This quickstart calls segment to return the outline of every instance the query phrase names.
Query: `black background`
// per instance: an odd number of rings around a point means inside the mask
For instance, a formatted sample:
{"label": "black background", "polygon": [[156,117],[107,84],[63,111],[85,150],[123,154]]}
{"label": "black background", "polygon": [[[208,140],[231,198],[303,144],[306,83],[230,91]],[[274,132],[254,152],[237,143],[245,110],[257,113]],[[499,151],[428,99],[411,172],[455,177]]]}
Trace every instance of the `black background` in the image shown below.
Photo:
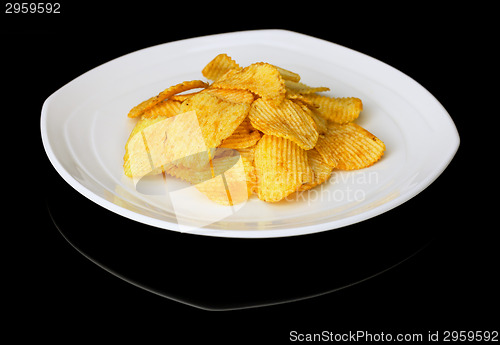
{"label": "black background", "polygon": [[[456,6],[438,8],[421,2],[387,6],[350,2],[346,4],[306,2],[227,3],[219,2],[142,2],[138,3],[62,2],[61,14],[5,14],[2,6],[1,56],[4,75],[3,82],[4,158],[2,165],[7,206],[4,210],[4,285],[9,291],[3,296],[13,306],[5,311],[9,319],[7,328],[21,338],[33,335],[41,339],[99,339],[107,335],[112,339],[136,335],[143,338],[154,337],[165,343],[184,343],[188,340],[249,341],[256,343],[268,339],[276,344],[288,343],[291,330],[307,333],[327,331],[418,332],[425,334],[439,330],[498,330],[498,245],[493,236],[497,230],[489,206],[495,206],[497,189],[491,163],[476,153],[486,148],[486,139],[491,136],[495,97],[489,94],[493,71],[487,58],[494,56],[491,23],[486,16],[492,9],[476,5],[473,9]],[[44,100],[60,87],[88,70],[119,56],[153,45],[203,35],[244,30],[272,28],[286,29],[325,39],[364,53],[391,65],[419,82],[437,98],[453,118],[461,137],[461,147],[445,172],[427,189],[398,208],[372,219],[344,229],[361,233],[380,231],[421,233],[422,250],[391,270],[353,286],[317,297],[285,304],[231,311],[206,311],[150,293],[118,278],[94,264],[73,248],[62,236],[51,220],[47,206],[48,200],[64,196],[66,208],[113,227],[115,219],[82,198],[59,177],[46,157],[40,137],[40,111]],[[317,277],[302,269],[290,280],[303,285],[313,285]],[[202,287],[216,285],[206,273],[201,280],[191,280]],[[219,265],[227,268],[228,262],[216,260],[210,266],[215,271]],[[198,259],[195,252],[190,254],[194,263]],[[307,243],[314,249],[314,238]],[[279,253],[280,242],[274,242]]]}

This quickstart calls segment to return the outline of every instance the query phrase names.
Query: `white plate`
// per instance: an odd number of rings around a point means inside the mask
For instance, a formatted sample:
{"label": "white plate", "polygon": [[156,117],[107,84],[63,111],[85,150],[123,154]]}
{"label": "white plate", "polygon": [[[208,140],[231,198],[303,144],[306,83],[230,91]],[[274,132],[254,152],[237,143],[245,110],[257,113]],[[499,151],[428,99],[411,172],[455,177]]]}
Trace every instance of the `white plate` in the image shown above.
{"label": "white plate", "polygon": [[[168,43],[141,50],[116,59],[91,70],[67,84],[50,96],[43,105],[41,120],[42,140],[49,159],[63,179],[87,198],[115,213],[155,227],[198,234],[228,237],[275,237],[314,233],[337,228],[365,220],[387,211],[405,202],[423,190],[439,176],[450,162],[459,146],[459,135],[448,113],[432,95],[414,80],[397,70],[371,57],[329,42],[294,32],[279,30],[259,30],[207,36]],[[125,144],[134,121],[127,118],[128,111],[135,105],[169,86],[185,80],[202,79],[201,68],[220,52],[225,52],[243,66],[259,61],[265,61],[299,73],[305,84],[330,87],[329,95],[360,97],[365,107],[357,122],[384,141],[387,149],[383,159],[368,169],[349,172],[335,172],[330,181],[300,198],[293,198],[274,204],[265,203],[254,197],[247,202],[232,208],[216,205],[182,182],[167,179],[168,192],[162,177],[145,179],[135,188],[132,182],[122,174],[122,164]]]}

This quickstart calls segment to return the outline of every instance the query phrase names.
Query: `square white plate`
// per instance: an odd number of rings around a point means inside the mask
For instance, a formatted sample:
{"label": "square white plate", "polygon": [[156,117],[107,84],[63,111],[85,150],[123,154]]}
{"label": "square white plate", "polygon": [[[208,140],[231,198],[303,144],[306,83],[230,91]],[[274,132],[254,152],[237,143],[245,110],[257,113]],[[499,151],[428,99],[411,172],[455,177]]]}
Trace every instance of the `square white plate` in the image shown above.
{"label": "square white plate", "polygon": [[[41,118],[41,131],[44,147],[51,162],[63,179],[84,196],[115,213],[155,227],[197,234],[228,237],[278,237],[313,233],[337,228],[365,220],[387,211],[405,202],[423,190],[443,172],[458,149],[459,137],[453,121],[438,101],[416,81],[388,65],[363,54],[327,41],[285,30],[257,30],[206,36],[163,44],[131,53],[95,68],[72,81],[51,95],[44,103]],[[191,186],[175,179],[160,176],[146,179],[136,186],[123,175],[123,156],[126,141],[135,122],[126,115],[132,107],[171,85],[187,80],[204,79],[200,70],[219,53],[226,53],[243,66],[260,61],[271,63],[300,74],[301,81],[309,85],[331,87],[326,94],[338,97],[357,97],[362,99],[364,108],[357,122],[385,142],[387,150],[382,159],[370,168],[352,172],[335,171],[330,181],[306,193],[294,195],[279,203],[266,203],[253,197],[245,203],[232,207],[220,206],[208,200]]]}

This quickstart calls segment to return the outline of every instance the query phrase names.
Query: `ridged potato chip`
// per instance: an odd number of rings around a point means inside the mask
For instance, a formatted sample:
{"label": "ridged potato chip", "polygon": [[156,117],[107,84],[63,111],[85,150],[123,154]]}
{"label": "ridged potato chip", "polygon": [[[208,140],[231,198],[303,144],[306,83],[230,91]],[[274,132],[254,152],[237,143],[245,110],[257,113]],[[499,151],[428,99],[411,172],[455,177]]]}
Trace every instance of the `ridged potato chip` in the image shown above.
{"label": "ridged potato chip", "polygon": [[260,132],[251,125],[250,121],[247,117],[228,138],[224,139],[219,147],[223,148],[227,148],[240,149],[250,147],[255,145],[261,136]]}
{"label": "ridged potato chip", "polygon": [[371,166],[381,158],[385,151],[385,144],[377,137],[365,129],[355,123],[341,124],[330,123],[327,132],[319,137],[316,148],[327,164],[341,170],[352,170],[365,168]]}
{"label": "ridged potato chip", "polygon": [[[252,193],[252,181],[248,181],[247,174],[247,164],[243,158],[234,150],[225,149],[225,153],[216,152],[215,156],[217,157],[204,167],[193,169],[175,165],[171,165],[166,168],[166,173],[170,175],[186,181],[194,185],[200,192],[204,194],[211,200],[221,205],[230,206],[245,202]],[[224,154],[227,153],[236,153],[232,155]],[[216,151],[224,151],[224,149],[219,149]]]}
{"label": "ridged potato chip", "polygon": [[144,101],[139,104],[130,110],[127,117],[133,118],[141,116],[144,112],[150,109],[162,101],[176,94],[189,90],[197,88],[204,88],[208,87],[208,83],[204,82],[200,80],[195,80],[191,81],[186,81],[172,86],[159,93],[159,94]]}
{"label": "ridged potato chip", "polygon": [[163,170],[163,166],[155,167],[151,159],[151,152],[143,132],[148,128],[154,126],[167,120],[169,117],[161,116],[157,116],[153,118],[140,119],[136,124],[130,134],[125,146],[124,164],[123,165],[125,175],[131,178],[139,179],[148,174],[160,174]]}
{"label": "ridged potato chip", "polygon": [[252,93],[246,90],[230,89],[224,89],[214,88],[210,87],[203,91],[205,92],[222,99],[225,101],[235,103],[251,104],[254,100],[254,97]]}
{"label": "ridged potato chip", "polygon": [[323,183],[329,179],[334,168],[326,162],[316,149],[312,149],[307,151],[308,162],[313,172],[313,179],[311,182],[305,183],[299,187],[298,191],[305,191]]}
{"label": "ridged potato chip", "polygon": [[288,80],[296,82],[300,81],[300,75],[298,74],[283,68],[274,65],[277,69],[284,80]]}
{"label": "ridged potato chip", "polygon": [[154,118],[160,116],[165,117],[169,117],[177,115],[180,108],[181,103],[182,102],[170,99],[162,101],[157,104],[151,108],[143,112],[141,116],[142,119],[149,118]]}
{"label": "ridged potato chip", "polygon": [[279,104],[285,97],[286,90],[284,81],[276,67],[268,63],[258,62],[250,65],[240,70],[231,69],[215,81],[211,86],[216,88],[229,89],[240,89],[247,90],[267,100],[276,104]]}
{"label": "ridged potato chip", "polygon": [[308,94],[304,96],[317,106],[316,110],[318,114],[330,121],[340,124],[348,123],[353,121],[359,117],[360,113],[363,109],[362,101],[359,98],[353,97],[338,98],[325,96],[316,94]]}
{"label": "ridged potato chip", "polygon": [[291,94],[287,93],[286,98],[294,102],[304,108],[305,110],[310,116],[314,121],[316,125],[318,133],[321,134],[325,133],[327,130],[327,119],[320,115],[316,110],[317,106],[313,104],[310,100],[299,94]]}
{"label": "ridged potato chip", "polygon": [[306,151],[301,148],[293,142],[287,139],[270,135],[264,135],[259,141],[255,150],[254,164],[257,177],[259,199],[269,202],[278,202],[297,190],[302,184],[312,182],[313,178],[311,169],[309,165]]}
{"label": "ridged potato chip", "polygon": [[194,95],[200,92],[201,91],[195,91],[197,92],[183,93],[174,95],[168,98],[170,99],[167,100],[177,101],[182,103],[184,101]]}
{"label": "ridged potato chip", "polygon": [[[237,162],[232,166],[221,174],[226,192],[228,201],[230,206],[236,205],[246,201],[251,194],[251,190],[247,181],[247,175],[244,161],[241,156],[234,156],[238,158]],[[211,199],[217,202],[211,195],[216,194],[221,194],[215,191],[205,188],[204,193],[206,195]],[[215,159],[213,162],[214,167],[214,171],[217,171],[217,162]],[[218,203],[223,204],[220,200]]]}
{"label": "ridged potato chip", "polygon": [[[198,125],[201,131],[202,137],[207,148],[214,148],[219,146],[223,140],[229,137],[244,120],[249,112],[251,101],[253,97],[250,92],[239,90],[228,90],[212,92],[212,90],[206,90],[191,97],[182,103],[179,113],[194,111],[196,113]],[[195,168],[203,166],[209,162],[209,155],[202,155],[198,157],[193,156],[187,157],[182,164],[187,167]],[[181,131],[174,134],[177,138],[176,146],[190,146],[191,137],[186,135]],[[231,100],[243,100],[243,102],[234,102]]]}
{"label": "ridged potato chip", "polygon": [[219,54],[212,60],[203,68],[202,73],[206,78],[212,80],[216,80],[226,73],[228,71],[232,69],[239,70],[240,66],[230,57],[226,54]]}
{"label": "ridged potato chip", "polygon": [[239,204],[246,201],[252,193],[248,188],[244,166],[242,159],[240,159],[234,165],[223,173],[211,179],[195,185],[197,189],[211,200],[219,204],[226,206],[231,206]]}
{"label": "ridged potato chip", "polygon": [[287,91],[300,94],[312,94],[312,93],[328,91],[331,90],[327,87],[315,87],[309,86],[303,83],[296,81],[289,80],[285,80],[285,86]]}
{"label": "ridged potato chip", "polygon": [[257,177],[254,163],[255,151],[256,145],[240,149],[237,149],[242,159],[245,170],[248,190],[250,194],[257,194],[258,188],[257,181]]}
{"label": "ridged potato chip", "polygon": [[318,134],[316,125],[308,109],[297,104],[291,100],[285,99],[278,105],[267,101],[262,98],[253,101],[249,114],[249,118],[253,127],[254,127],[266,134],[272,135],[285,138],[291,140],[302,148],[308,150],[314,147],[318,138]]}

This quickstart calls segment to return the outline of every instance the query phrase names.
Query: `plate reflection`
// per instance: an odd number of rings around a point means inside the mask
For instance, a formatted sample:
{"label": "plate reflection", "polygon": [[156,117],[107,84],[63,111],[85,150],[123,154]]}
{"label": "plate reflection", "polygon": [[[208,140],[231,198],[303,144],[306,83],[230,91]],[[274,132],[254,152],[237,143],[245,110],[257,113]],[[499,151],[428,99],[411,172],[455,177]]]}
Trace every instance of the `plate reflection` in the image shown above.
{"label": "plate reflection", "polygon": [[47,193],[47,206],[54,225],[72,246],[91,261],[119,278],[160,296],[196,307],[211,310],[227,310],[254,307],[289,302],[326,294],[366,280],[396,266],[422,249],[430,240],[430,230],[403,227],[395,221],[388,223],[393,217],[384,215],[347,227],[314,234],[289,237],[257,239],[225,238],[186,234],[152,227],[127,219],[107,210],[85,198],[61,180],[56,179],[57,192]]}

